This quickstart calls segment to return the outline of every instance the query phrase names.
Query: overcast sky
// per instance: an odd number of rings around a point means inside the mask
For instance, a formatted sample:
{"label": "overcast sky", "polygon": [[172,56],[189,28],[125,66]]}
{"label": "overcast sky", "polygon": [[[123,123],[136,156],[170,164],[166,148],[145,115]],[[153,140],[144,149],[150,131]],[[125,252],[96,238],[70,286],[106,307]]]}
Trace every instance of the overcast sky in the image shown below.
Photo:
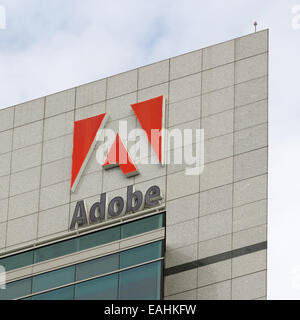
{"label": "overcast sky", "polygon": [[83,0],[0,0],[0,4],[6,8],[7,29],[0,31],[0,109],[42,96],[46,95],[134,68],[253,32],[253,21],[258,20],[258,30],[270,28],[270,90],[269,117],[270,127],[269,180],[268,295],[268,299],[300,299],[300,213],[299,204],[300,152],[299,147],[300,131],[300,20],[292,10],[298,4],[300,13],[300,0],[172,0]]}

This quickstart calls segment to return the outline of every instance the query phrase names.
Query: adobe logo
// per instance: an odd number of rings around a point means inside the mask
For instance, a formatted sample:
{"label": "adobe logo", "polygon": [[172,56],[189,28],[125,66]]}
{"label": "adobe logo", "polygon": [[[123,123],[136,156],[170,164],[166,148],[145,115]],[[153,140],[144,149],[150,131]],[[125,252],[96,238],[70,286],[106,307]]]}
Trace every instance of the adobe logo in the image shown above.
{"label": "adobe logo", "polygon": [[[73,145],[72,163],[71,184],[71,190],[74,192],[82,174],[91,156],[100,137],[104,134],[105,126],[109,116],[105,113],[92,117],[74,122]],[[163,133],[165,128],[165,99],[162,95],[158,97],[131,105],[131,107],[142,129],[145,133],[150,144],[160,163],[164,164],[164,152],[165,138]],[[126,177],[137,175],[138,171],[130,156],[130,155],[121,138],[117,132],[115,138],[108,152],[105,160],[103,164],[103,169],[109,169],[118,166]]]}

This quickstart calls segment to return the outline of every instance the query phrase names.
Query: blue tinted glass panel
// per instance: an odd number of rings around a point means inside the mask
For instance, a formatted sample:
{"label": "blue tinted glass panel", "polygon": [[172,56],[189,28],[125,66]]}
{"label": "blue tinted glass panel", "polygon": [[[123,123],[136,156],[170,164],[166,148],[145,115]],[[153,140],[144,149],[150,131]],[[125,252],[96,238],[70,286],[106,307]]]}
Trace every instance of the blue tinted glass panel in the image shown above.
{"label": "blue tinted glass panel", "polygon": [[129,250],[120,253],[120,268],[124,268],[152,260],[156,259],[161,257],[162,253],[162,243],[161,241],[139,247]]}
{"label": "blue tinted glass panel", "polygon": [[55,290],[42,294],[37,295],[32,297],[32,300],[74,300],[74,286],[70,286],[68,287],[67,287]]}
{"label": "blue tinted glass panel", "polygon": [[33,264],[33,251],[30,251],[12,256],[6,258],[0,259],[0,265],[1,265],[8,271],[20,268]]}
{"label": "blue tinted glass panel", "polygon": [[120,280],[119,289],[120,295],[119,300],[160,300],[161,282],[161,261],[157,262],[146,265],[121,272],[119,276]]}
{"label": "blue tinted glass panel", "polygon": [[93,233],[83,236],[79,238],[79,250],[83,250],[115,241],[120,240],[120,226],[112,228],[111,228],[101,231]]}
{"label": "blue tinted glass panel", "polygon": [[119,254],[113,254],[115,255],[111,255],[79,264],[76,267],[76,281],[82,280],[106,273],[112,272],[119,269]]}
{"label": "blue tinted glass panel", "polygon": [[39,248],[35,250],[34,255],[34,263],[36,263],[51,259],[72,253],[78,251],[77,246],[78,248],[78,237],[73,239],[57,243],[44,247]]}
{"label": "blue tinted glass panel", "polygon": [[117,300],[118,296],[118,274],[114,274],[112,275],[85,282],[75,285],[75,299],[78,300]]}
{"label": "blue tinted glass panel", "polygon": [[3,265],[7,271],[20,268],[40,262],[52,259],[86,249],[101,245],[121,239],[139,234],[159,228],[163,227],[163,214],[154,216],[129,223],[124,225],[111,228],[76,238],[60,242],[33,250],[5,258],[0,259],[0,265]]}
{"label": "blue tinted glass panel", "polygon": [[163,227],[163,216],[161,215],[157,215],[155,216],[151,216],[151,217],[135,221],[121,226],[121,238],[125,238],[139,234],[153,230]]}
{"label": "blue tinted glass panel", "polygon": [[6,289],[2,290],[0,290],[0,300],[10,300],[14,299],[31,294],[31,278],[26,279],[10,283],[6,285]]}
{"label": "blue tinted glass panel", "polygon": [[46,290],[57,287],[74,282],[75,280],[75,266],[71,266],[66,268],[60,269],[33,277],[32,288],[33,293],[34,293]]}

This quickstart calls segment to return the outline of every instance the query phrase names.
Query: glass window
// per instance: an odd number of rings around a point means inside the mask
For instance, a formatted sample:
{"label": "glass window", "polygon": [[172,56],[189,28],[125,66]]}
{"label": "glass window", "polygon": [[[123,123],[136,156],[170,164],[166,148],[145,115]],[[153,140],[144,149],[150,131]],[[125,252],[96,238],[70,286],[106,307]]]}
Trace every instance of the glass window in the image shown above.
{"label": "glass window", "polygon": [[78,281],[90,278],[99,275],[107,273],[112,272],[119,269],[119,254],[114,254],[89,261],[79,264],[76,267],[76,281]]}
{"label": "glass window", "polygon": [[16,269],[30,265],[63,256],[69,254],[101,245],[139,234],[163,227],[163,214],[153,216],[132,222],[129,222],[123,225],[96,232],[60,242],[50,245],[42,247],[19,254],[0,259],[0,265],[3,265],[6,269],[8,271]]}
{"label": "glass window", "polygon": [[152,263],[139,267],[124,271],[120,273],[119,296],[119,300],[160,300],[161,282],[161,261],[158,262]]}
{"label": "glass window", "polygon": [[164,215],[160,214],[143,219],[132,222],[121,226],[121,238],[125,238],[129,237],[146,232],[157,229],[163,227],[163,216]]}
{"label": "glass window", "polygon": [[153,260],[161,257],[162,255],[162,242],[160,241],[161,242],[157,242],[142,246],[129,250],[120,253],[120,268],[125,268],[134,265]]}
{"label": "glass window", "polygon": [[1,265],[8,271],[24,267],[28,265],[32,265],[33,263],[33,251],[30,251],[8,257],[6,258],[0,259],[0,265]]}
{"label": "glass window", "polygon": [[115,241],[120,240],[120,226],[112,228],[111,228],[101,231],[94,233],[89,234],[81,237],[79,237],[79,250],[83,250],[87,249],[101,245],[111,242]]}
{"label": "glass window", "polygon": [[78,300],[117,300],[118,296],[118,273],[112,275],[81,283],[75,286],[75,299]]}
{"label": "glass window", "polygon": [[65,255],[78,251],[77,248],[78,238],[74,238],[66,241],[60,242],[47,246],[36,249],[34,253],[34,263],[36,263],[51,259]]}
{"label": "glass window", "polygon": [[32,300],[74,300],[74,286],[70,286],[55,290],[45,293],[34,296],[32,296]]}
{"label": "glass window", "polygon": [[[31,295],[36,293],[36,295],[21,300],[70,300],[74,299],[81,300],[113,300],[117,299],[126,300],[133,300],[160,299],[161,293],[161,289],[162,261],[153,262],[149,262],[162,256],[162,251],[163,241],[158,241],[149,244],[106,256],[52,271],[19,281],[7,284],[7,290],[0,290],[0,300],[9,300]],[[112,272],[116,273],[95,279],[87,280],[87,279],[103,275]],[[120,272],[120,269],[129,267],[132,266],[134,268]],[[138,268],[136,265],[142,263],[148,263]],[[64,285],[68,287],[57,289],[53,289]],[[72,283],[83,280],[86,281],[76,284]],[[48,292],[41,293],[41,291],[52,290]]]}
{"label": "glass window", "polygon": [[0,300],[10,300],[14,299],[31,294],[31,278],[27,278],[22,280],[10,283],[6,285],[6,289],[2,290],[0,290]]}
{"label": "glass window", "polygon": [[32,292],[34,293],[46,290],[64,285],[75,281],[75,266],[71,266],[71,267],[64,268],[49,272],[39,275],[33,277],[32,288]]}

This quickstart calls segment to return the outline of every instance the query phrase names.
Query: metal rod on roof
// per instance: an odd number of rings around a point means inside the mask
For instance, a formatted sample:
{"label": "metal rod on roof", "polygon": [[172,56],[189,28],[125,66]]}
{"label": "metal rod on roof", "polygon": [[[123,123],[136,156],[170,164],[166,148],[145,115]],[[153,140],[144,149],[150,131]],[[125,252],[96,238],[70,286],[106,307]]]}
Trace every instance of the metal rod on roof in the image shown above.
{"label": "metal rod on roof", "polygon": [[258,25],[257,21],[254,22],[255,32],[257,31],[257,25]]}

